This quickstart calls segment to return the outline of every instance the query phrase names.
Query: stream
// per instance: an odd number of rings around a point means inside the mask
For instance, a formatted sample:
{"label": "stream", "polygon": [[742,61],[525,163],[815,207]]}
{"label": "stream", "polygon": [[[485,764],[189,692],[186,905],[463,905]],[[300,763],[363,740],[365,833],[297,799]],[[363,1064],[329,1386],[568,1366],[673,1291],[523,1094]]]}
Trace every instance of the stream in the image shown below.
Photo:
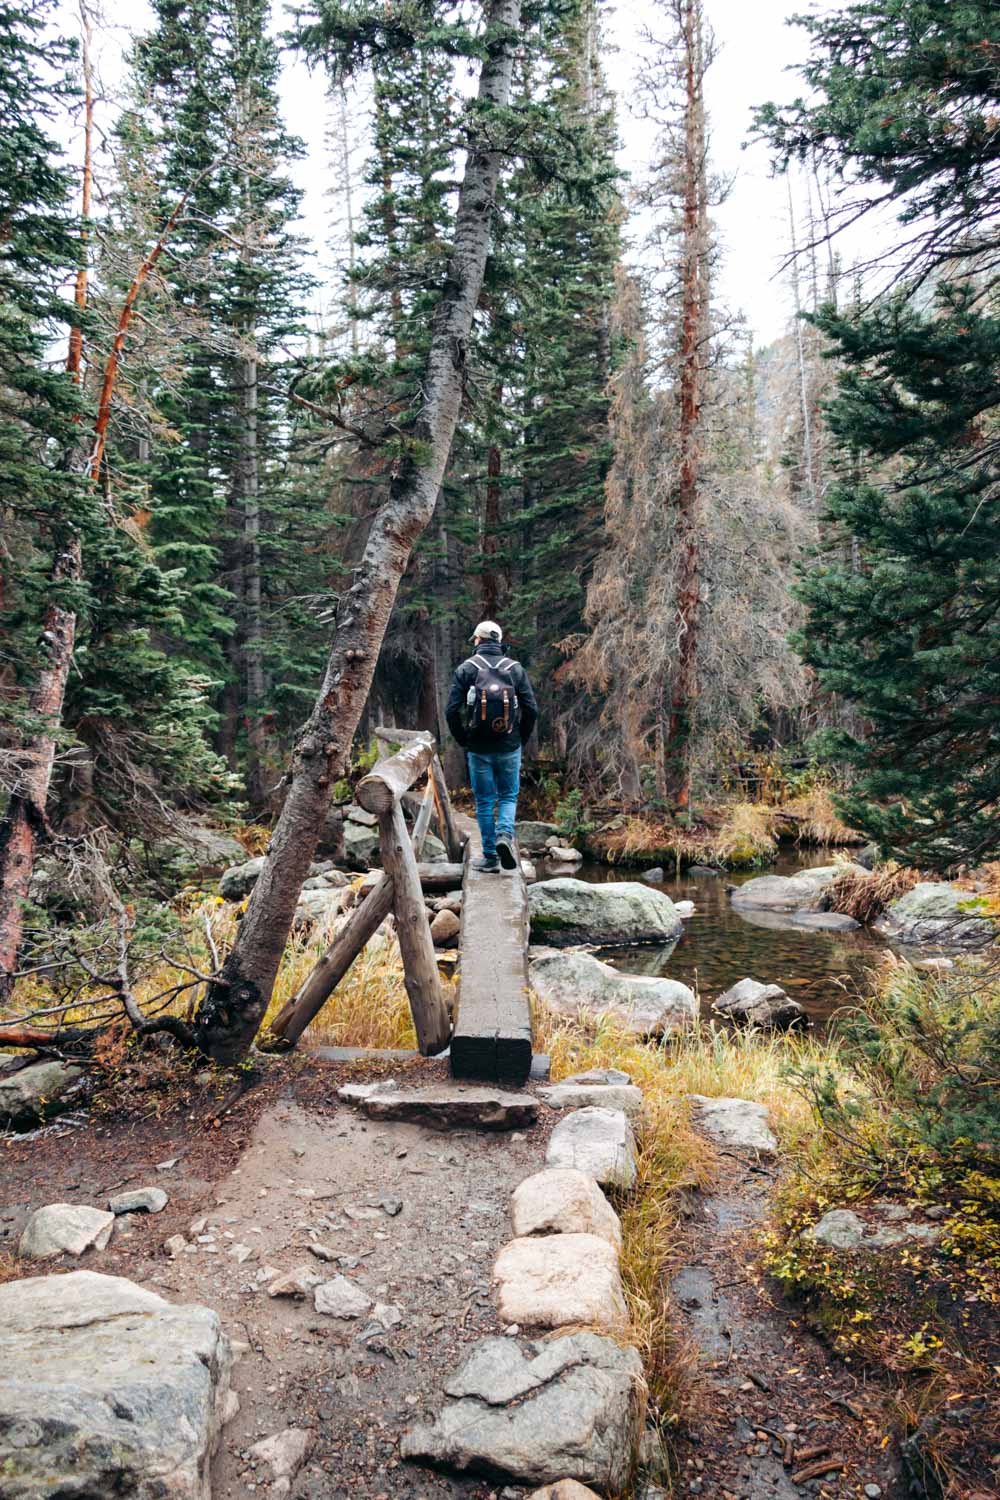
{"label": "stream", "polygon": [[[684,935],[673,945],[602,950],[599,956],[623,971],[678,979],[700,995],[703,1018],[712,1019],[711,1002],[740,979],[749,976],[766,983],[777,983],[802,1005],[816,1025],[825,1026],[835,1011],[852,1003],[870,987],[868,975],[886,949],[885,942],[865,929],[843,934],[798,928],[783,913],[736,911],[724,889],[765,873],[790,875],[801,869],[832,864],[835,854],[827,849],[782,854],[767,868],[712,876],[686,875],[650,885],[676,900],[693,900],[696,912],[684,922]],[[586,863],[573,873],[578,878],[596,883],[639,879],[639,871]]]}

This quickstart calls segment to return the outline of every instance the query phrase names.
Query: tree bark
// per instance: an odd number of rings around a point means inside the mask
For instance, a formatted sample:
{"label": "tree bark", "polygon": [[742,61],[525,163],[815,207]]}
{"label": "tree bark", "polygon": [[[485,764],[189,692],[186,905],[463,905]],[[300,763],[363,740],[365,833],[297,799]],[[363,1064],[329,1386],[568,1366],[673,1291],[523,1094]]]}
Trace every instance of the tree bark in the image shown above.
{"label": "tree bark", "polygon": [[[261,874],[220,977],[208,990],[196,1020],[198,1046],[221,1063],[236,1063],[247,1054],[267,1006],[301,889],[322,827],[332,783],[346,771],[353,737],[371,684],[375,664],[401,578],[414,544],[433,514],[458,419],[463,393],[465,350],[485,271],[502,145],[488,133],[495,121],[487,121],[486,131],[476,130],[470,143],[456,217],[454,241],[434,321],[422,386],[422,406],[414,422],[409,449],[391,480],[388,500],[375,517],[354,583],[340,601],[335,638],[316,705],[294,748],[287,795]],[[478,89],[480,105],[505,107],[509,99],[513,56],[520,24],[520,0],[492,0],[486,10],[486,51]]]}
{"label": "tree bark", "polygon": [[265,800],[267,779],[264,764],[266,732],[264,712],[267,690],[263,654],[264,646],[260,531],[261,527],[259,484],[258,401],[258,360],[254,351],[241,360],[241,448],[237,475],[242,524],[242,647],[245,669],[248,762],[247,787],[251,805],[258,806]]}

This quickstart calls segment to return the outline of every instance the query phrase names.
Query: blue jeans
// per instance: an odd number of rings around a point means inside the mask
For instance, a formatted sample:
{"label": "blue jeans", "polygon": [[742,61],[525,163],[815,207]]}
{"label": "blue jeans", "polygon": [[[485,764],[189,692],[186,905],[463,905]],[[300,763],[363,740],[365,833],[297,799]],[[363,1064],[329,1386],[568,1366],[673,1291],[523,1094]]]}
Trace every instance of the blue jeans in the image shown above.
{"label": "blue jeans", "polygon": [[515,822],[522,751],[520,746],[511,752],[495,753],[468,752],[469,775],[476,805],[477,822],[480,830],[483,856],[487,858],[495,857],[498,833],[513,839]]}

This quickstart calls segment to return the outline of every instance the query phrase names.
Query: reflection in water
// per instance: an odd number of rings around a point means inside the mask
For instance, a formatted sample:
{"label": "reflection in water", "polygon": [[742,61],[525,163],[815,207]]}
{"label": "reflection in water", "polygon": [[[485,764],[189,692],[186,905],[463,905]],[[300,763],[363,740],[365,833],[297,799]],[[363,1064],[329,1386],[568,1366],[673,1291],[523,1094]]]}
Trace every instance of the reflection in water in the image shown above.
{"label": "reflection in water", "polygon": [[[638,947],[602,951],[600,956],[626,972],[663,976],[683,981],[700,993],[704,1017],[711,1016],[711,1001],[747,975],[766,983],[777,983],[802,1005],[815,1021],[826,1021],[835,1010],[856,1000],[869,986],[868,974],[885,950],[885,943],[865,929],[842,934],[793,926],[789,914],[736,911],[732,906],[724,888],[765,872],[758,871],[718,876],[688,876],[654,885],[675,900],[693,900],[696,914],[685,920],[683,937],[675,944],[662,947]],[[833,863],[829,850],[780,857],[766,872],[787,875],[804,868]],[[596,882],[638,879],[638,872],[585,864],[577,873],[579,878]]]}

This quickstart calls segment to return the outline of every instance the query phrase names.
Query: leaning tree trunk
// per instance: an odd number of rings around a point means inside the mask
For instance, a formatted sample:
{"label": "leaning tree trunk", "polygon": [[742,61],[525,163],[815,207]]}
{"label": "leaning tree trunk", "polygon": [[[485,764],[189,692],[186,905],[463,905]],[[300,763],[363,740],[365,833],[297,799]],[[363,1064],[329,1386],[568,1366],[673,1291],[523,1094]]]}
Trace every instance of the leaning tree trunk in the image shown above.
{"label": "leaning tree trunk", "polygon": [[476,136],[470,144],[456,218],[454,241],[437,309],[422,384],[423,404],[413,427],[410,453],[391,482],[388,500],[375,517],[353,585],[340,600],[335,637],[318,700],[296,744],[289,773],[286,799],[260,876],[219,979],[210,986],[196,1018],[197,1039],[201,1049],[222,1063],[236,1063],[248,1052],[268,1004],[300,892],[322,828],[332,784],[347,769],[352,741],[370,688],[377,657],[401,578],[416,540],[432,518],[462,402],[466,344],[482,285],[501,158],[498,122],[491,115],[508,104],[513,58],[520,22],[520,0],[492,0],[487,7],[486,52],[477,93],[486,115],[477,114]]}

